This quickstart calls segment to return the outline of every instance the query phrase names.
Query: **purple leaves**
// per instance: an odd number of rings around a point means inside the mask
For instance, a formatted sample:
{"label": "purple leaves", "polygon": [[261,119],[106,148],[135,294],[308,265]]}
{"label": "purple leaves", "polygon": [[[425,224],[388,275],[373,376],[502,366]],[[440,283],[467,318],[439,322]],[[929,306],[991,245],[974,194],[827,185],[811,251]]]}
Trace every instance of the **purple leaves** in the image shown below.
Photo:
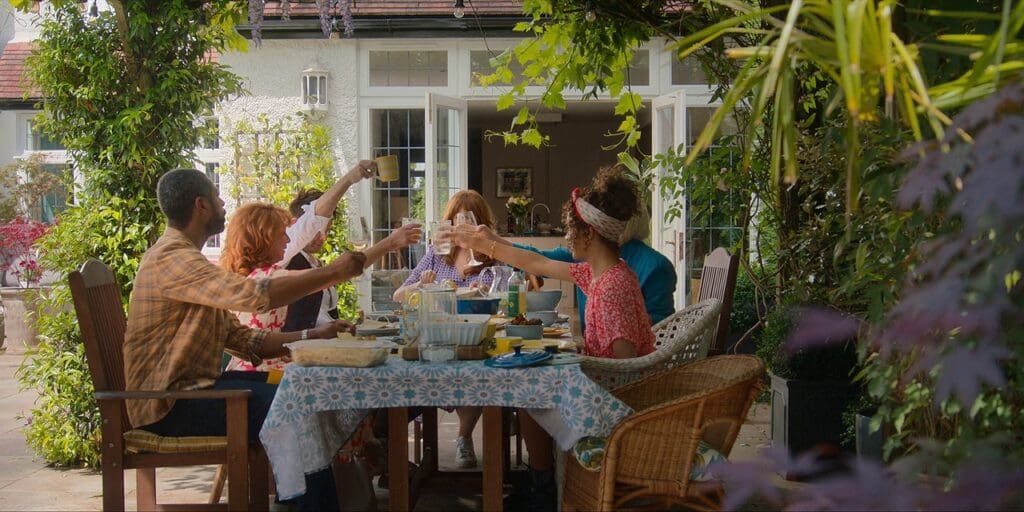
{"label": "purple leaves", "polygon": [[801,349],[819,347],[856,338],[861,325],[860,321],[848,315],[833,310],[817,308],[802,310],[797,317],[794,328],[790,333],[787,341],[786,349],[793,354]]}
{"label": "purple leaves", "polygon": [[936,383],[935,398],[938,403],[952,395],[956,396],[963,405],[972,405],[980,392],[982,385],[987,384],[997,388],[1006,382],[998,361],[1011,356],[1010,351],[1004,347],[985,344],[973,349],[965,347],[958,347],[941,359],[941,367]]}

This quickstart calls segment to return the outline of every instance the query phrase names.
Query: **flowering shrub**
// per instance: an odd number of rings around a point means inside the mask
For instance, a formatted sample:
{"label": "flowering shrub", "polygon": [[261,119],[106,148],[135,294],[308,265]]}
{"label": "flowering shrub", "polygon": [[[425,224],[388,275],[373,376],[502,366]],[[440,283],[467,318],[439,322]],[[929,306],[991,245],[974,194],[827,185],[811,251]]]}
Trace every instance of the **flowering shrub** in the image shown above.
{"label": "flowering shrub", "polygon": [[508,209],[514,216],[519,217],[526,215],[528,207],[532,200],[524,196],[512,196],[506,201],[506,206]]}
{"label": "flowering shrub", "polygon": [[46,234],[49,228],[47,224],[29,219],[19,217],[7,223],[0,225],[0,272],[10,271],[23,283],[38,282],[42,272],[32,248],[36,241],[41,237]]}

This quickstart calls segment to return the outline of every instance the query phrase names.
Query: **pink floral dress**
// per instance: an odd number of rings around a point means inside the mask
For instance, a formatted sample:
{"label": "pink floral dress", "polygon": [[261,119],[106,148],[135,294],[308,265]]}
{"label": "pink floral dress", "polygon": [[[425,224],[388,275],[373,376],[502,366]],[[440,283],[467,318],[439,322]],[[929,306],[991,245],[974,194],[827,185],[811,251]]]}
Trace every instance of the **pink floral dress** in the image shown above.
{"label": "pink floral dress", "polygon": [[[283,326],[288,312],[288,305],[272,309],[262,313],[254,312],[237,312],[236,314],[240,322],[244,325],[252,328],[268,330],[275,332],[279,332]],[[233,356],[226,369],[230,371],[267,371],[274,370],[283,371],[286,364],[291,361],[289,356],[283,356],[277,358],[265,359],[258,367],[254,367],[250,362],[234,357]],[[274,264],[267,267],[257,268],[250,272],[247,277],[251,279],[264,278],[269,278],[282,272],[287,272],[279,264]]]}
{"label": "pink floral dress", "polygon": [[587,297],[585,320],[587,328],[584,334],[584,354],[589,356],[613,358],[612,343],[618,339],[624,339],[629,341],[635,346],[638,357],[653,352],[655,338],[636,274],[621,260],[594,279],[590,263],[570,263],[570,272],[576,284]]}

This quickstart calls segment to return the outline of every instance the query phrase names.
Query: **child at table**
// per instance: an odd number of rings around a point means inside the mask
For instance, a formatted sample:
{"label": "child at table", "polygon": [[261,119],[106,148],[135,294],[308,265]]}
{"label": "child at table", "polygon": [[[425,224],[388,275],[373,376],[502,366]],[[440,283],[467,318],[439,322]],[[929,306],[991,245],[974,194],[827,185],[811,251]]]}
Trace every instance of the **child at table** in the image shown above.
{"label": "child at table", "polygon": [[[484,227],[458,229],[450,235],[453,243],[533,273],[557,279],[573,281],[588,297],[585,320],[588,327],[584,335],[583,353],[590,356],[614,358],[631,358],[653,353],[655,339],[636,275],[619,256],[618,241],[628,221],[640,205],[635,183],[618,168],[602,169],[591,186],[581,190],[577,188],[562,208],[567,241],[573,257],[581,263],[568,263],[549,259],[538,254],[501,243]],[[550,437],[526,414],[519,414],[520,426],[530,454],[529,464],[531,487],[528,496],[530,510],[555,510],[555,488]]]}

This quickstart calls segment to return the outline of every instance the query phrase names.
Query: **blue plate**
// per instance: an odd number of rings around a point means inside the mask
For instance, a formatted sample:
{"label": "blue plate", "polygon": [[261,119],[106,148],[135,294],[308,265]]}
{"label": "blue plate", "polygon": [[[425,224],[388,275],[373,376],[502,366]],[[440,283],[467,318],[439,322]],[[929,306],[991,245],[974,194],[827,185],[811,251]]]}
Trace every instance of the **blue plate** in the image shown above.
{"label": "blue plate", "polygon": [[547,360],[553,357],[552,353],[541,351],[521,351],[517,350],[516,352],[505,353],[488,359],[483,362],[485,366],[496,368],[513,368],[530,366]]}

